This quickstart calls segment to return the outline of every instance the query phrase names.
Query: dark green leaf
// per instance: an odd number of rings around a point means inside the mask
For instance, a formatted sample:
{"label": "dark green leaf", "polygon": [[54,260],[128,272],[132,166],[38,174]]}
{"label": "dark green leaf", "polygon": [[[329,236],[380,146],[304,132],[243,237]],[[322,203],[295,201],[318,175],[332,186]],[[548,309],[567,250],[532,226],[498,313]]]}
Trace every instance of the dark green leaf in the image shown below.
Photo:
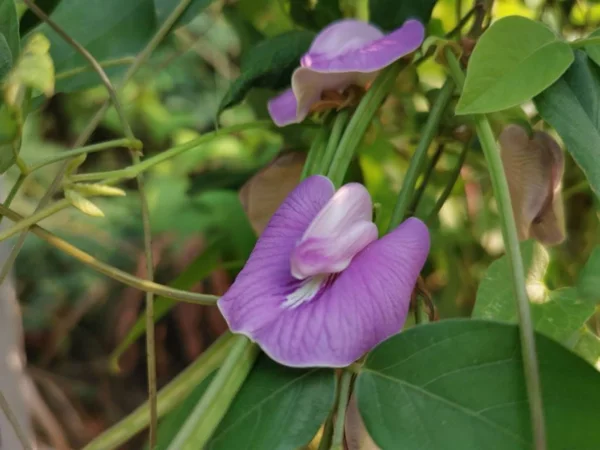
{"label": "dark green leaf", "polygon": [[600,68],[590,61],[583,51],[578,50],[573,64],[565,74],[555,83],[534,99],[537,109],[544,120],[554,127],[564,142],[567,149],[586,176],[594,193],[600,198],[600,113]]}
{"label": "dark green leaf", "polygon": [[314,33],[307,31],[292,31],[264,40],[251,49],[243,58],[241,64],[241,74],[233,83],[224,97],[219,108],[219,112],[240,102],[249,90],[255,87],[262,87],[274,89],[280,89],[290,85],[292,72],[299,64],[300,58],[308,49],[314,37]]}
{"label": "dark green leaf", "polygon": [[[447,320],[412,328],[387,340],[371,352],[357,381],[357,394],[360,411],[370,435],[381,448],[411,450],[528,450],[532,448],[530,422],[517,326],[476,320]],[[600,374],[584,361],[553,341],[538,334],[536,338],[546,417],[548,450],[595,450],[600,439],[597,406],[600,401]]]}
{"label": "dark green leaf", "polygon": [[[136,55],[152,37],[156,29],[156,19],[153,0],[62,0],[51,17],[75,40],[82,45],[101,63],[114,62],[115,59]],[[89,70],[89,63],[46,24],[42,24],[34,29],[44,33],[51,42],[50,52],[53,59],[57,76],[56,90],[66,92],[72,91],[100,84],[100,80],[97,74]],[[123,71],[123,66],[105,68],[108,76],[115,76]]]}
{"label": "dark green leaf", "polygon": [[207,446],[206,450],[254,450],[258,449],[281,450],[295,450],[308,443],[325,420],[334,402],[335,383],[332,369],[315,369],[305,370],[288,368],[279,365],[262,355],[232,404],[227,414]]}
{"label": "dark green leaf", "polygon": [[[596,43],[594,44],[586,45],[584,48],[589,57],[598,65],[600,66],[600,44]],[[600,38],[600,28],[591,33],[587,38]]]}
{"label": "dark green leaf", "polygon": [[[510,16],[497,21],[486,31],[478,42],[469,61],[464,88],[456,108],[457,114],[485,113],[503,110],[528,101],[556,81],[567,69],[573,61],[573,52],[570,46],[561,40],[545,25],[519,16]],[[543,64],[544,70],[539,70]]]}
{"label": "dark green leaf", "polygon": [[308,0],[290,0],[290,14],[296,23],[307,28],[318,30],[322,29],[330,23],[343,17],[338,0],[318,0],[316,3]]}
{"label": "dark green leaf", "polygon": [[[21,36],[23,36],[40,23],[41,19],[31,11],[32,10],[27,9],[21,18],[20,23],[20,32]],[[43,11],[49,16],[50,16],[61,0],[36,0],[35,4]]]}
{"label": "dark green leaf", "polygon": [[20,50],[19,25],[15,4],[13,0],[0,0],[0,32],[4,37],[12,56],[12,63],[14,64],[19,56]]}
{"label": "dark green leaf", "polygon": [[0,82],[10,70],[12,66],[12,52],[10,48],[6,39],[2,33],[0,33]]}
{"label": "dark green leaf", "polygon": [[[191,0],[190,4],[187,7],[184,12],[175,23],[174,28],[177,28],[185,25],[190,22],[215,0]],[[180,0],[154,0],[156,10],[157,22],[159,25],[163,23],[181,2]]]}
{"label": "dark green leaf", "polygon": [[385,30],[391,31],[399,27],[408,19],[414,18],[425,24],[429,22],[432,12],[437,0],[369,0],[369,13],[370,21]]}
{"label": "dark green leaf", "polygon": [[600,247],[597,247],[592,253],[587,262],[579,274],[579,278],[577,283],[577,287],[582,298],[592,302],[600,302]]}

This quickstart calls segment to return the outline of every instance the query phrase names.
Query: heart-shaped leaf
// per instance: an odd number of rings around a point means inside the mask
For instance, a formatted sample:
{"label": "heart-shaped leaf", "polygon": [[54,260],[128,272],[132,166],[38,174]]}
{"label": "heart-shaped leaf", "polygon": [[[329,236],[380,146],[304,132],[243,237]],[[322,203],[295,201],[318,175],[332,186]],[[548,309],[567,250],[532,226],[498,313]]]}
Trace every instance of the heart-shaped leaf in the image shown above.
{"label": "heart-shaped leaf", "polygon": [[589,59],[584,51],[578,50],[573,64],[565,74],[555,83],[534,99],[538,111],[544,120],[554,127],[564,142],[567,150],[585,174],[592,189],[600,198],[600,115],[596,114],[600,107],[600,68]]}
{"label": "heart-shaped leaf", "polygon": [[568,44],[558,39],[552,31],[542,24],[519,16],[509,16],[494,23],[482,36],[478,42],[470,58],[463,91],[456,108],[456,114],[487,113],[506,109],[528,101],[556,81],[567,69],[573,61],[573,51]]}
{"label": "heart-shaped leaf", "polygon": [[[367,429],[379,447],[386,449],[421,450],[530,450],[532,446],[530,420],[520,347],[518,326],[514,325],[464,319],[443,321],[414,327],[387,340],[370,353],[357,381],[357,393],[359,408]],[[537,347],[549,450],[594,450],[600,440],[597,405],[600,400],[600,374],[591,366],[555,342],[541,335],[536,335]]]}
{"label": "heart-shaped leaf", "polygon": [[280,89],[290,85],[292,72],[299,66],[300,59],[308,49],[315,35],[311,32],[302,30],[294,30],[262,41],[254,47],[243,57],[240,68],[241,74],[232,84],[220,104],[219,112],[238,103],[243,99],[250,89],[257,87]]}
{"label": "heart-shaped leaf", "polygon": [[437,0],[369,0],[369,20],[380,27],[385,30],[391,31],[401,26],[407,20],[412,18],[418,20],[424,24],[428,23]]}

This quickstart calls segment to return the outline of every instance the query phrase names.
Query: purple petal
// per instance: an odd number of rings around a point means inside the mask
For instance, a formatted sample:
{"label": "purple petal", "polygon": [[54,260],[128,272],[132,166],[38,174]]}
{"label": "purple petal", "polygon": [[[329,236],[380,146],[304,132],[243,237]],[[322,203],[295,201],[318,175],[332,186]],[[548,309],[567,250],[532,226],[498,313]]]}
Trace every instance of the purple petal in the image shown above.
{"label": "purple petal", "polygon": [[255,331],[269,324],[279,316],[285,298],[298,282],[290,275],[290,255],[297,242],[302,236],[313,219],[333,195],[335,190],[330,180],[322,176],[313,176],[306,179],[294,189],[272,217],[246,264],[227,293],[219,299],[218,306],[232,331],[245,334],[254,340]]}
{"label": "purple petal", "polygon": [[288,89],[281,94],[269,100],[268,105],[268,110],[271,117],[277,126],[281,127],[293,123],[297,123],[304,119],[304,117],[298,120],[297,113],[297,101],[292,89]]}
{"label": "purple petal", "polygon": [[310,67],[312,63],[312,58],[334,58],[343,53],[357,50],[370,43],[385,36],[378,28],[363,21],[351,19],[347,19],[334,22],[322,30],[313,41],[309,50],[301,60],[302,67]]}
{"label": "purple petal", "polygon": [[373,207],[370,195],[364,186],[358,183],[350,183],[340,188],[314,219],[304,234],[291,256],[291,267],[292,275],[298,279],[302,279],[319,274],[328,274],[340,272],[348,266],[355,255],[378,237],[377,227],[372,221]]}
{"label": "purple petal", "polygon": [[[340,24],[339,38],[333,25],[326,29],[327,35],[321,39],[324,43],[318,46],[319,36],[309,51],[301,60],[303,66],[317,72],[329,73],[352,72],[359,72],[366,73],[378,71],[404,56],[419,48],[424,38],[425,30],[423,25],[417,20],[408,20],[398,29],[387,35],[371,40],[362,39],[362,45],[360,44],[364,26],[372,27],[366,23],[359,27],[358,22],[351,27],[347,24]],[[357,35],[354,39],[347,36],[355,26]],[[334,46],[337,41],[339,50],[335,51]],[[342,40],[348,40],[348,44],[342,44]]]}

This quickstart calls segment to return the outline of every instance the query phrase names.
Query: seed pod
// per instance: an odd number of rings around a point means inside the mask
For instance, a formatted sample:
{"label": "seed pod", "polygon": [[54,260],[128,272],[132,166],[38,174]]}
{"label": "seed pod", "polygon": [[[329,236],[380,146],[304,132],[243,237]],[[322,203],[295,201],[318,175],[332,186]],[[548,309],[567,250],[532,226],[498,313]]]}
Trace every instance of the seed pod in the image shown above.
{"label": "seed pod", "polygon": [[115,187],[102,184],[90,183],[79,183],[73,185],[72,188],[74,190],[85,195],[92,196],[125,196],[126,192],[122,189]]}
{"label": "seed pod", "polygon": [[99,208],[89,200],[80,194],[73,190],[70,189],[65,191],[65,196],[71,203],[75,207],[85,214],[95,217],[104,217],[104,214],[100,208]]}

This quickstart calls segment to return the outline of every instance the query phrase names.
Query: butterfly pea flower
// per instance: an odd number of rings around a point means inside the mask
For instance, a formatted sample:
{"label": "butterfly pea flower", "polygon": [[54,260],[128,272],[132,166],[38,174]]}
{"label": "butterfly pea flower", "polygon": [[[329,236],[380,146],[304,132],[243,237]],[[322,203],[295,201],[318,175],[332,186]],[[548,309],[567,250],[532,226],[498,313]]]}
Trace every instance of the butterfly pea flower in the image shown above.
{"label": "butterfly pea flower", "polygon": [[375,26],[359,20],[345,19],[330,24],[317,35],[308,51],[300,60],[300,66],[293,73],[291,80],[291,88],[269,101],[268,110],[274,122],[279,126],[301,122],[309,113],[312,106],[320,100],[323,93],[327,91],[336,91],[340,92],[353,85],[364,86],[371,82],[382,69],[419,48],[424,38],[424,27],[419,21],[412,19],[408,20],[398,29],[386,35]]}
{"label": "butterfly pea flower", "polygon": [[401,330],[407,315],[412,291],[429,252],[429,234],[426,226],[418,219],[410,218],[379,240],[377,229],[372,220],[373,205],[369,193],[360,183],[348,183],[336,191],[331,181],[326,177],[315,175],[301,182],[290,194],[275,213],[264,230],[246,264],[226,294],[218,300],[218,306],[232,331],[243,334],[259,344],[265,353],[281,364],[297,367],[343,367],[355,361],[380,342]]}
{"label": "butterfly pea flower", "polygon": [[557,245],[565,239],[564,219],[561,182],[564,169],[564,156],[562,150],[553,138],[545,132],[537,131],[530,137],[525,129],[517,125],[509,125],[500,133],[499,140],[502,160],[509,188],[514,217],[520,241],[533,238],[546,245]]}

